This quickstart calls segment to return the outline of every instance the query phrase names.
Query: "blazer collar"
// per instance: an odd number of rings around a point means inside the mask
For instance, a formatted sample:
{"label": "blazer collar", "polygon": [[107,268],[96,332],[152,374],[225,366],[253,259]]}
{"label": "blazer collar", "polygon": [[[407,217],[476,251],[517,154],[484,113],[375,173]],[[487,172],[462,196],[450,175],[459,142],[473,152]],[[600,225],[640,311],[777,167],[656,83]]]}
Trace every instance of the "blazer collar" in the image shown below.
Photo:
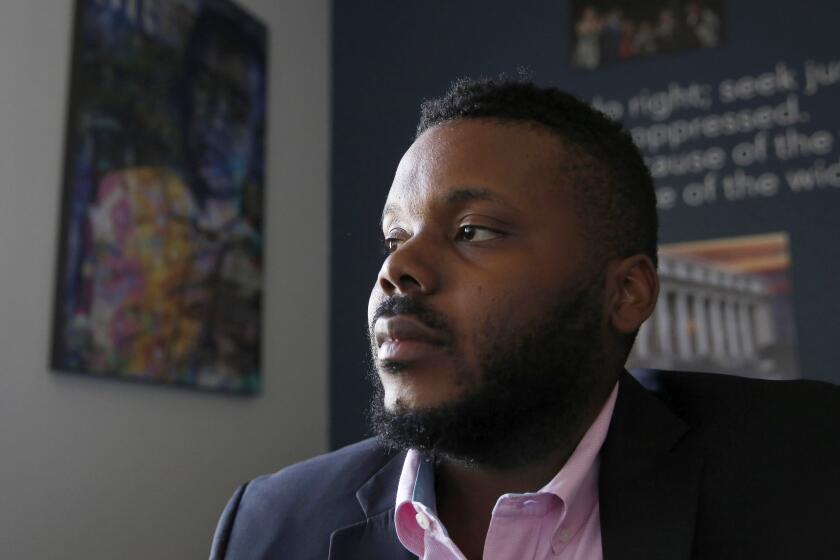
{"label": "blazer collar", "polygon": [[691,558],[702,466],[702,457],[697,439],[693,438],[688,425],[625,371],[620,378],[618,397],[606,440],[602,449],[599,482],[599,496],[603,553],[606,560],[659,559],[677,560]]}
{"label": "blazer collar", "polygon": [[396,560],[406,560],[417,558],[403,547],[397,536],[394,521],[394,512],[395,508],[392,504],[392,507],[361,522],[334,531],[330,538],[329,560],[391,559]]}
{"label": "blazer collar", "polygon": [[405,452],[401,452],[388,459],[384,465],[358,489],[355,495],[365,515],[365,520],[336,530],[331,534],[329,560],[371,558],[406,559],[415,558],[401,544],[396,534],[394,518],[397,484],[405,457]]}
{"label": "blazer collar", "polygon": [[371,518],[385,510],[395,508],[397,485],[405,459],[406,452],[402,451],[393,456],[358,489],[355,495],[366,517]]}

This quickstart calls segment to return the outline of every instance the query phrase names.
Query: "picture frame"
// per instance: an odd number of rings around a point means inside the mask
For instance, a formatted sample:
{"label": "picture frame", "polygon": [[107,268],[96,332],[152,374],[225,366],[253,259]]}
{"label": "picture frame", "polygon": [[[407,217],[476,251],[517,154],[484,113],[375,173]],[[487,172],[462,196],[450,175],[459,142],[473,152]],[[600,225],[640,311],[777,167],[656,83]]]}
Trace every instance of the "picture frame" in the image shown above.
{"label": "picture frame", "polygon": [[265,125],[267,106],[267,28],[262,22],[229,0],[166,0],[146,1],[76,0],[54,306],[51,366],[54,371],[235,393],[256,393],[261,387],[263,272],[263,204],[265,193]]}

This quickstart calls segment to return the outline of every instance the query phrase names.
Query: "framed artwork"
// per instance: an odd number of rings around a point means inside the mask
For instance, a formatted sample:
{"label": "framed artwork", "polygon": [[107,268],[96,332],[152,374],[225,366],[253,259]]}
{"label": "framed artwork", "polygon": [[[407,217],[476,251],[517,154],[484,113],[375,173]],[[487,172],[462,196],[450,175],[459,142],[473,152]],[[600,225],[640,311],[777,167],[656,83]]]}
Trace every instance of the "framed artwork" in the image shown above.
{"label": "framed artwork", "polygon": [[53,370],[238,393],[259,391],[261,375],[261,310],[263,297],[263,206],[265,179],[266,57],[267,30],[261,22],[228,0],[76,0],[70,93],[67,125],[51,360]]}

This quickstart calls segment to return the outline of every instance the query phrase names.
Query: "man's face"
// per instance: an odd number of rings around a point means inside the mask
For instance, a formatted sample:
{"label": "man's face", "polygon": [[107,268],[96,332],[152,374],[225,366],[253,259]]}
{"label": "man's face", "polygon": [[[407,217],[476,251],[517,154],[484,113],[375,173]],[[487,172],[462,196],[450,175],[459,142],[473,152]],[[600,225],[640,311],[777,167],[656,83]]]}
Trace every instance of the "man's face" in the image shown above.
{"label": "man's face", "polygon": [[[431,128],[418,138],[401,160],[384,209],[382,231],[390,250],[372,290],[368,312],[375,369],[381,383],[385,410],[393,414],[447,408],[478,392],[487,382],[487,370],[507,363],[506,369],[528,369],[529,362],[576,362],[575,348],[565,348],[563,341],[575,340],[582,356],[591,357],[600,347],[604,325],[598,278],[588,265],[586,241],[572,192],[574,158],[558,137],[545,130],[484,120],[462,120]],[[581,370],[567,377],[585,375]]]}

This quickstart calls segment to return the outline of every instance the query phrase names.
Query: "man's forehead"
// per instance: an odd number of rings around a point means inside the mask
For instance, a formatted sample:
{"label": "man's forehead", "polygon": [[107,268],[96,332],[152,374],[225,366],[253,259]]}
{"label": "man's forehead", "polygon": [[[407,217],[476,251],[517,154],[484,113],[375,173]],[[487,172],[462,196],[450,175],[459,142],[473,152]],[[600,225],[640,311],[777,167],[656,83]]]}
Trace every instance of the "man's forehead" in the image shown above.
{"label": "man's forehead", "polygon": [[523,126],[484,119],[470,119],[443,124],[429,129],[416,139],[401,159],[383,212],[383,216],[401,208],[408,210],[418,204],[431,201],[452,203],[474,200],[483,200],[513,206],[522,201],[523,196],[545,198],[574,180],[572,176],[592,166],[591,160],[580,155],[576,149],[569,149],[557,135],[541,127]]}

